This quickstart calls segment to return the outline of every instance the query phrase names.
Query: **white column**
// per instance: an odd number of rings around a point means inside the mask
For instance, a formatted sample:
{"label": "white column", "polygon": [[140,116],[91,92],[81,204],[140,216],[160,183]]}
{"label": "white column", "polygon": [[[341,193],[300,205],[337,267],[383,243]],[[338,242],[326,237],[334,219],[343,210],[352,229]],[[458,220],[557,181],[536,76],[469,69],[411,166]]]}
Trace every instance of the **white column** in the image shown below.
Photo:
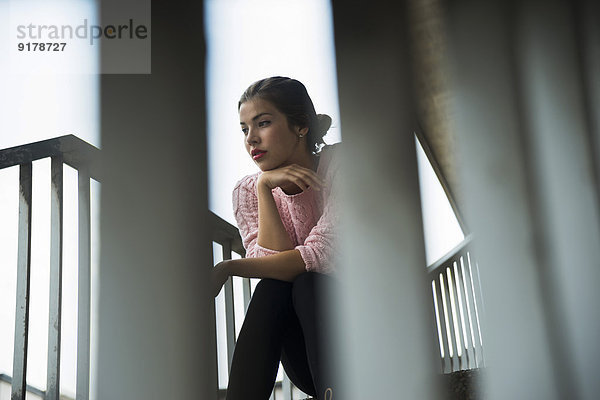
{"label": "white column", "polygon": [[[213,303],[208,285],[208,270],[212,267],[208,217],[205,125],[203,14],[202,2],[171,1],[152,3],[152,75],[103,75],[101,81],[102,148],[103,160],[101,211],[101,251],[99,272],[98,367],[95,399],[216,399],[217,385],[213,343],[210,332],[215,320],[208,319]],[[104,16],[105,1],[99,5]]]}
{"label": "white column", "polygon": [[537,230],[540,253],[541,283],[546,286],[546,301],[553,337],[552,351],[564,397],[594,399],[598,397],[600,386],[596,371],[600,370],[600,347],[597,342],[600,335],[600,315],[597,309],[600,299],[600,218],[598,182],[594,165],[598,160],[594,158],[593,123],[600,115],[600,110],[594,108],[585,92],[595,89],[590,81],[586,80],[579,51],[586,51],[576,34],[583,21],[576,19],[575,10],[571,2],[555,0],[551,1],[530,0],[521,5],[519,52],[518,56],[523,96],[523,120],[529,135],[528,157],[536,196],[534,200],[538,219]]}
{"label": "white column", "polygon": [[384,399],[391,398],[424,399],[437,398],[436,375],[439,366],[434,357],[436,347],[431,306],[431,284],[427,282],[415,148],[412,120],[415,102],[412,97],[408,52],[406,13],[396,4],[392,6],[383,0],[368,3],[334,3],[334,19],[343,143],[342,175],[340,205],[343,210],[339,275],[343,285],[338,296],[341,302],[341,324],[336,337],[341,341],[342,393],[333,396],[346,399]]}
{"label": "white column", "polygon": [[600,302],[596,288],[599,282],[600,239],[597,189],[594,174],[591,137],[579,63],[572,8],[564,1],[492,2],[455,1],[450,4],[448,22],[453,75],[454,108],[467,220],[475,235],[475,253],[479,263],[486,314],[483,337],[486,359],[486,394],[489,399],[524,398],[591,398],[598,393],[598,380],[593,377],[598,368],[599,319],[592,306]]}

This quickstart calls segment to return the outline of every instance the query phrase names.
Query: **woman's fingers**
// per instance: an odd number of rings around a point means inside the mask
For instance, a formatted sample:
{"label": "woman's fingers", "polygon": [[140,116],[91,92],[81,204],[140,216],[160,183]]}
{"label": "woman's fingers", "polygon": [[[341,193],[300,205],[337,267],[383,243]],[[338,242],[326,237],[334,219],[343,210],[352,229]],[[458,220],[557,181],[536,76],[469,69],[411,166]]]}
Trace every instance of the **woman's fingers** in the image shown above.
{"label": "woman's fingers", "polygon": [[296,178],[291,181],[303,191],[305,191],[308,187],[306,183],[304,183],[304,181],[298,178]]}
{"label": "woman's fingers", "polygon": [[214,266],[211,270],[210,278],[211,280],[211,286],[214,297],[217,297],[228,278],[228,275],[224,271],[223,266],[224,262],[220,262],[220,263]]}
{"label": "woman's fingers", "polygon": [[264,172],[261,178],[262,182],[272,189],[279,186],[282,187],[290,183],[298,187],[303,191],[312,186],[316,190],[320,190],[324,185],[324,181],[313,171],[295,164],[281,168]]}
{"label": "woman's fingers", "polygon": [[322,186],[317,180],[310,176],[304,175],[301,176],[297,178],[297,179],[303,183],[303,187],[300,187],[304,190],[308,189],[308,187],[312,187],[316,190],[320,190]]}
{"label": "woman's fingers", "polygon": [[[317,190],[320,190],[324,185],[324,181],[312,170],[295,165],[291,165],[289,170],[291,174],[302,180],[307,187],[311,186]],[[307,188],[299,185],[304,191]]]}
{"label": "woman's fingers", "polygon": [[290,173],[288,177],[288,181],[298,187],[303,191],[307,189],[312,183],[305,177],[299,174],[294,173]]}

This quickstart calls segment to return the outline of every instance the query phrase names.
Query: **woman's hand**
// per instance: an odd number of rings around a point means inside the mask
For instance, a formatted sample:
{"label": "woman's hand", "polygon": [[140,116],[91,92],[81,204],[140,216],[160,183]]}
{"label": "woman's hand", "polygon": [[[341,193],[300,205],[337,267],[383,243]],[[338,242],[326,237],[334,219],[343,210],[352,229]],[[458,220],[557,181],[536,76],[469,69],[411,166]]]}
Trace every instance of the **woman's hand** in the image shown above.
{"label": "woman's hand", "polygon": [[211,289],[214,297],[217,297],[223,286],[229,277],[227,265],[230,260],[226,260],[219,263],[212,268],[211,273]]}
{"label": "woman's hand", "polygon": [[299,188],[303,191],[312,186],[316,190],[321,190],[324,184],[323,180],[311,169],[305,168],[296,164],[290,165],[263,172],[260,176],[258,183],[259,185],[263,185],[271,189],[278,187],[280,187],[287,192],[293,192],[295,188]]}

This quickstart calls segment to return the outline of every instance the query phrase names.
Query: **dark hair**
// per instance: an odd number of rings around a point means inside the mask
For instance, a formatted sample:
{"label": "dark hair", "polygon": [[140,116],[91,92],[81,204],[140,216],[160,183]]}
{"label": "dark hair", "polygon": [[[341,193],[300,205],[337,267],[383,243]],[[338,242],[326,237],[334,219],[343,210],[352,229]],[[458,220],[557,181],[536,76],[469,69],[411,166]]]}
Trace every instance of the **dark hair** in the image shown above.
{"label": "dark hair", "polygon": [[325,114],[316,114],[313,103],[307,92],[305,86],[297,80],[285,77],[276,76],[259,80],[248,87],[242,95],[238,104],[238,112],[242,104],[254,98],[258,98],[268,101],[274,105],[279,111],[285,115],[290,126],[296,126],[301,128],[308,127],[307,139],[308,149],[314,154],[318,153],[324,145],[323,137],[327,132],[331,124],[331,118]]}

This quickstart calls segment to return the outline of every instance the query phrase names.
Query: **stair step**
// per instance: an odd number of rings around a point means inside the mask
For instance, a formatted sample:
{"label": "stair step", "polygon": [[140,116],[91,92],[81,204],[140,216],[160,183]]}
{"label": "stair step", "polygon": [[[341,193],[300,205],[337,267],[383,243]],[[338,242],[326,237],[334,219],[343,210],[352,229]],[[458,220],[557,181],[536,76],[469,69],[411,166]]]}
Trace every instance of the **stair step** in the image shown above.
{"label": "stair step", "polygon": [[445,398],[449,400],[478,400],[484,397],[481,392],[482,388],[481,379],[482,369],[478,369],[464,370],[455,372],[448,374],[443,374],[443,383],[446,396]]}

